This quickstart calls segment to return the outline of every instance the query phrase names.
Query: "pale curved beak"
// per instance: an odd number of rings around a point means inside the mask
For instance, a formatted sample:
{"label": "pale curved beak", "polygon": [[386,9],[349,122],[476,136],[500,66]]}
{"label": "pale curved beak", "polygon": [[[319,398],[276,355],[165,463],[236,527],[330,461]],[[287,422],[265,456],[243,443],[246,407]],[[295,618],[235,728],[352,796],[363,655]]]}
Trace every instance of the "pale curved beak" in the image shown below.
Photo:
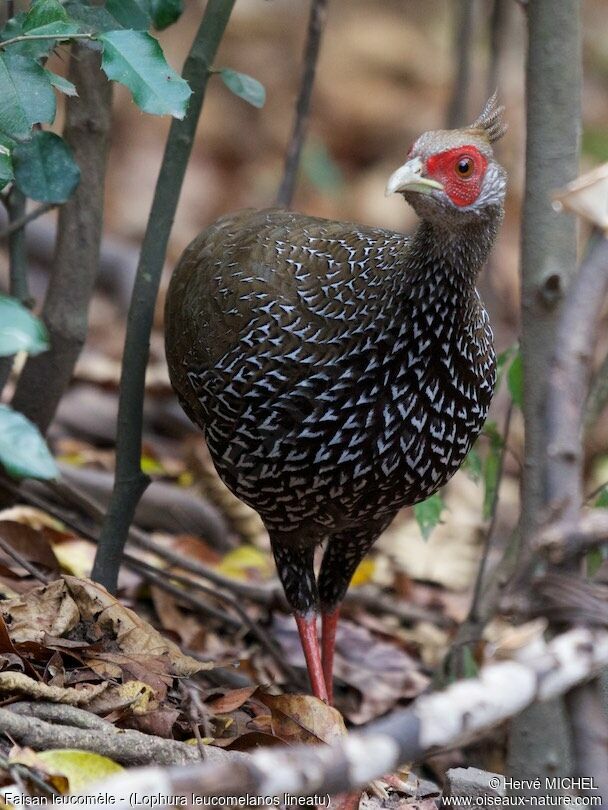
{"label": "pale curved beak", "polygon": [[434,189],[443,190],[442,184],[434,180],[427,178],[422,175],[423,165],[420,157],[415,157],[408,161],[400,167],[390,176],[385,189],[385,196],[395,193],[401,193],[407,191],[412,191],[427,194],[431,193]]}

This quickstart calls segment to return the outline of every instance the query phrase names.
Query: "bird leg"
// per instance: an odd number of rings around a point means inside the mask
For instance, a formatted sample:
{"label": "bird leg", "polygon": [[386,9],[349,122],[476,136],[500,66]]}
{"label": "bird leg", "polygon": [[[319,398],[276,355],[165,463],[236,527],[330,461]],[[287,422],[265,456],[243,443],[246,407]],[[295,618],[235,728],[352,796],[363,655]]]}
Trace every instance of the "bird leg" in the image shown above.
{"label": "bird leg", "polygon": [[322,613],[322,666],[327,692],[329,705],[333,705],[333,667],[335,648],[336,631],[340,612],[339,607],[334,610]]}
{"label": "bird leg", "polygon": [[295,614],[300,639],[314,696],[327,703],[329,702],[328,693],[322,665],[317,632],[316,613],[311,612],[304,615]]}

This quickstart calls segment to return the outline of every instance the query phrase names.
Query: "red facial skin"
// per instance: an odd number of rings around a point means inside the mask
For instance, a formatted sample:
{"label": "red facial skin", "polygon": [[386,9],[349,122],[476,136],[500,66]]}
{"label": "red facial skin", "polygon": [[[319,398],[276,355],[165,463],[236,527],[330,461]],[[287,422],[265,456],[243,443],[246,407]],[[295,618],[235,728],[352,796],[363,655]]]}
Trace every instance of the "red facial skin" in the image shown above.
{"label": "red facial skin", "polygon": [[[468,206],[474,203],[479,195],[487,166],[487,160],[476,147],[467,145],[448,150],[431,156],[426,160],[426,175],[430,178],[440,182],[453,203],[460,207]],[[463,176],[458,170],[458,164],[469,159],[472,163],[472,172],[467,176]]]}

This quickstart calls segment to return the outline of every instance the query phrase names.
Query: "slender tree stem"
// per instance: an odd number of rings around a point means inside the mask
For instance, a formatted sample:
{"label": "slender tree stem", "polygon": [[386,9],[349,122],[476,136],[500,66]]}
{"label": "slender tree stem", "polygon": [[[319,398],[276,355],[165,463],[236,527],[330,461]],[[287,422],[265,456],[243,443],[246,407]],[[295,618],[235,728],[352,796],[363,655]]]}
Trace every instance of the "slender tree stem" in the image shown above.
{"label": "slender tree stem", "polygon": [[204,98],[211,67],[236,0],[209,0],[183,69],[183,76],[193,90],[187,114],[182,121],[174,120],[170,129],[140,256],[128,317],[121,377],[117,435],[115,486],[101,535],[92,575],[110,591],[115,591],[122,554],[137,503],[149,481],[140,467],[145,372],[149,354],[149,341],[158,289],[170,234]]}
{"label": "slender tree stem", "polygon": [[[526,6],[528,18],[528,47],[526,77],[527,140],[526,145],[526,183],[522,225],[522,354],[524,373],[525,460],[523,473],[520,533],[520,559],[526,557],[544,513],[548,462],[545,411],[547,400],[547,385],[561,303],[576,269],[576,223],[573,217],[555,211],[551,204],[551,192],[574,179],[578,171],[581,77],[580,3],[576,0],[535,0]],[[567,773],[567,730],[561,703],[532,706],[512,723],[507,769],[518,780],[538,780],[544,793],[544,779],[554,773]],[[522,788],[523,795],[530,795],[535,790]]]}
{"label": "slender tree stem", "polygon": [[474,13],[475,0],[457,0],[453,7],[456,18],[453,28],[454,34],[453,44],[455,69],[451,95],[448,107],[446,125],[449,130],[465,124],[469,119],[468,110],[470,99],[470,85],[471,63],[476,17]]}
{"label": "slender tree stem", "polygon": [[[13,227],[24,218],[26,203],[26,198],[14,185],[5,201],[9,219],[9,228],[10,232],[8,241],[9,263],[9,291],[11,296],[17,299],[25,306],[31,305],[27,274],[27,261],[24,226]],[[0,395],[9,377],[13,364],[13,357],[1,357],[0,362]]]}
{"label": "slender tree stem", "polygon": [[321,40],[327,13],[328,0],[312,0],[305,48],[303,73],[298,96],[292,133],[287,153],[283,177],[277,197],[277,204],[281,206],[290,207],[294,193],[301,153],[306,134],[309,117],[310,104]]}
{"label": "slender tree stem", "polygon": [[80,43],[72,45],[69,74],[79,93],[78,97],[68,98],[66,111],[65,140],[71,147],[81,172],[80,184],[70,199],[60,208],[57,239],[52,271],[41,315],[49,331],[51,347],[48,352],[29,358],[21,374],[12,404],[45,432],[53,418],[60,400],[71,379],[74,367],[87,335],[89,305],[98,272],[103,217],[104,185],[111,119],[111,85],[100,70],[100,54]]}

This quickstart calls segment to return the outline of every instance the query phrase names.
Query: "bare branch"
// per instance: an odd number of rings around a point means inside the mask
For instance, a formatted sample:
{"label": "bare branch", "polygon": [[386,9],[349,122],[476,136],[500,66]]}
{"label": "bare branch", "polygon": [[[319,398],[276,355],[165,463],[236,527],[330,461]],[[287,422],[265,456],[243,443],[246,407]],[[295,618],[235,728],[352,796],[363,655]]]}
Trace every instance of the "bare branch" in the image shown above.
{"label": "bare branch", "polygon": [[128,317],[121,377],[117,434],[115,485],[100,539],[92,576],[111,592],[115,591],[123,549],[137,504],[149,481],[140,468],[145,374],[149,353],[149,342],[157,294],[171,230],[203,103],[211,66],[236,0],[209,0],[183,69],[183,77],[193,89],[185,119],[172,121],[143,242]]}
{"label": "bare branch", "polygon": [[305,139],[309,115],[310,104],[321,40],[327,12],[328,0],[311,0],[311,8],[304,57],[304,66],[297,103],[293,128],[287,152],[283,178],[277,197],[277,204],[281,206],[290,207],[293,198],[302,148]]}

